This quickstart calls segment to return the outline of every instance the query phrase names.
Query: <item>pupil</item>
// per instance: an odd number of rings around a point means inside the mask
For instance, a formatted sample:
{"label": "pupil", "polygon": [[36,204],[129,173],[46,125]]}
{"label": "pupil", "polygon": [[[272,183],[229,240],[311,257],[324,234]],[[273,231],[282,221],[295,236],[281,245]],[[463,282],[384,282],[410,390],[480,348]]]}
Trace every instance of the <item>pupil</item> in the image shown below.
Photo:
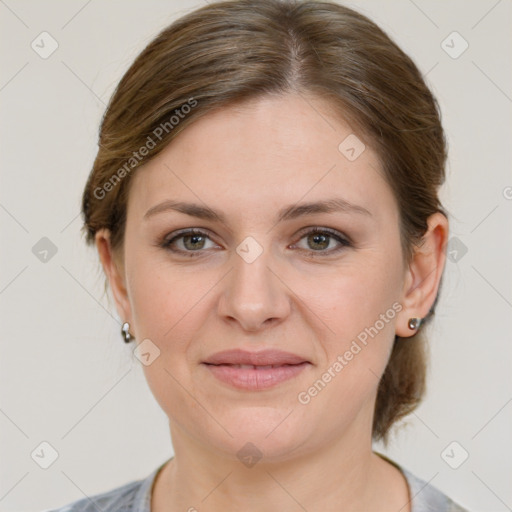
{"label": "pupil", "polygon": [[[190,240],[191,242],[192,248],[198,248],[193,246],[197,243],[197,241],[203,238],[202,235],[190,235],[186,237],[186,240]],[[184,244],[187,245],[187,243]]]}
{"label": "pupil", "polygon": [[[320,244],[323,246],[320,248],[324,248],[328,246],[328,238],[326,235],[320,234],[314,234],[316,235],[312,235],[312,237],[314,241],[315,244]],[[327,240],[327,244],[326,242]]]}

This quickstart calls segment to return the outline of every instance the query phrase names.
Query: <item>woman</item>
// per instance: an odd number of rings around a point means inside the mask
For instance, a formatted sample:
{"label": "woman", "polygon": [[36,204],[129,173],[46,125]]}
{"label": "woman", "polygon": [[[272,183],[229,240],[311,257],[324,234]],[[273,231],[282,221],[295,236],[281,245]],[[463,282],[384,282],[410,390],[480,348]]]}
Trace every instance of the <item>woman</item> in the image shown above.
{"label": "woman", "polygon": [[446,147],[437,104],[415,65],[374,23],[354,11],[333,3],[304,1],[246,0],[208,4],[176,21],[145,48],[119,83],[102,122],[98,153],[82,198],[87,241],[96,246],[123,323],[121,335],[134,346],[153,394],[168,417],[175,455],[143,480],[70,504],[59,511],[109,510],[139,512],[179,510],[260,510],[457,511],[466,510],[395,462],[372,450],[372,440],[387,440],[392,424],[417,408],[425,389],[424,329],[433,314],[443,275],[449,222],[437,195],[443,181]]}

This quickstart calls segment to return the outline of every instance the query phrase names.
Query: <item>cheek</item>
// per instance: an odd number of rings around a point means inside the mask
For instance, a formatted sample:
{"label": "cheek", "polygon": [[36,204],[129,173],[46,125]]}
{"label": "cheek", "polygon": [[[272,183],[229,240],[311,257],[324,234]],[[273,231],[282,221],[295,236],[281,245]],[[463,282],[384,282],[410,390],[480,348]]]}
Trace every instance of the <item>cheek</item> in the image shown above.
{"label": "cheek", "polygon": [[339,269],[326,275],[312,274],[308,277],[301,277],[294,289],[304,302],[321,320],[326,333],[335,347],[342,340],[347,341],[353,339],[377,322],[377,327],[387,338],[394,329],[397,303],[400,296],[401,284],[399,270],[382,256],[375,253],[372,257],[367,257]]}
{"label": "cheek", "polygon": [[147,254],[138,258],[134,256],[128,277],[129,287],[128,292],[131,300],[133,320],[138,330],[138,337],[154,339],[157,344],[163,347],[166,340],[172,338],[174,343],[174,335],[182,329],[184,325],[191,322],[195,314],[201,310],[200,301],[211,285],[196,272],[192,273],[181,268]]}
{"label": "cheek", "polygon": [[371,395],[375,390],[388,361],[395,337],[395,325],[398,314],[402,307],[399,302],[400,280],[399,268],[382,258],[375,258],[372,262],[368,260],[364,266],[340,272],[339,277],[331,280],[325,288],[329,293],[310,294],[306,301],[320,318],[324,327],[323,347],[325,354],[325,360],[319,369],[317,377],[323,382],[318,383],[319,390],[327,382],[331,392],[324,393],[324,400],[332,400],[342,404],[343,399],[353,398],[348,401],[353,402],[356,396]]}
{"label": "cheek", "polygon": [[191,377],[191,343],[197,336],[197,330],[205,321],[206,294],[215,282],[205,276],[183,272],[180,268],[158,262],[148,257],[133,262],[135,269],[130,280],[130,292],[134,323],[137,327],[137,340],[150,339],[156,346],[158,356],[149,364],[142,367],[151,392],[162,409],[174,422],[183,426],[190,416],[204,421],[204,412],[189,395],[186,390],[199,397]]}
{"label": "cheek", "polygon": [[[393,344],[395,332],[394,325],[397,313],[396,308],[399,304],[390,300],[380,300],[387,295],[383,290],[379,297],[363,293],[359,296],[360,290],[356,287],[347,287],[340,289],[336,300],[337,306],[326,319],[336,334],[330,332],[323,341],[323,348],[325,352],[325,362],[318,367],[314,375],[297,394],[295,402],[305,420],[315,422],[315,418],[322,418],[322,430],[326,436],[337,436],[340,430],[349,429],[357,417],[367,415],[369,422],[374,409],[374,402],[381,377],[388,362]],[[354,292],[348,298],[346,291]]]}

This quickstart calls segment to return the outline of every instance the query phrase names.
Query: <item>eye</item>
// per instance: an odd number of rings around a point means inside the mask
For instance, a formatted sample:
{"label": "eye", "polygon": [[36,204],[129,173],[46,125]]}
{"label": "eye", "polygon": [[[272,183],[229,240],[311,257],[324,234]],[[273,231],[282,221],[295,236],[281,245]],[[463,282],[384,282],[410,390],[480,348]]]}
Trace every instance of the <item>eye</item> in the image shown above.
{"label": "eye", "polygon": [[306,251],[312,256],[326,256],[340,251],[352,245],[350,241],[340,233],[329,228],[324,228],[316,227],[302,234],[301,240],[305,239],[307,247],[301,249]]}
{"label": "eye", "polygon": [[[314,227],[301,234],[300,242],[303,238],[306,242],[307,247],[299,247],[299,249],[307,252],[310,257],[327,256],[340,251],[347,247],[351,247],[352,243],[338,231],[328,228]],[[174,234],[174,236],[165,239],[160,244],[161,247],[174,253],[192,257],[200,255],[203,250],[219,247],[211,239],[208,232],[196,229],[188,229]],[[208,247],[208,240],[213,246]],[[292,249],[299,244],[293,244]]]}
{"label": "eye", "polygon": [[202,250],[210,248],[210,247],[205,246],[207,240],[208,241],[212,242],[208,234],[208,233],[195,229],[191,229],[180,232],[171,238],[169,239],[165,239],[161,245],[164,248],[173,252],[180,253],[191,253],[198,252]]}

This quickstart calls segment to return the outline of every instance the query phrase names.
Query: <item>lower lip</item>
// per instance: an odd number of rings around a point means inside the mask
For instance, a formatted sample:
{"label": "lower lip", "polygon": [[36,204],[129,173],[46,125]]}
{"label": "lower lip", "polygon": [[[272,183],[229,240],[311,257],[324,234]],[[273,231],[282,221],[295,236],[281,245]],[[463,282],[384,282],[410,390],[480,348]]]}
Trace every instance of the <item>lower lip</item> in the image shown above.
{"label": "lower lip", "polygon": [[217,379],[239,389],[255,391],[271,388],[300,374],[310,363],[305,362],[297,365],[284,365],[279,367],[264,369],[238,368],[228,365],[217,365],[207,364],[205,365]]}

